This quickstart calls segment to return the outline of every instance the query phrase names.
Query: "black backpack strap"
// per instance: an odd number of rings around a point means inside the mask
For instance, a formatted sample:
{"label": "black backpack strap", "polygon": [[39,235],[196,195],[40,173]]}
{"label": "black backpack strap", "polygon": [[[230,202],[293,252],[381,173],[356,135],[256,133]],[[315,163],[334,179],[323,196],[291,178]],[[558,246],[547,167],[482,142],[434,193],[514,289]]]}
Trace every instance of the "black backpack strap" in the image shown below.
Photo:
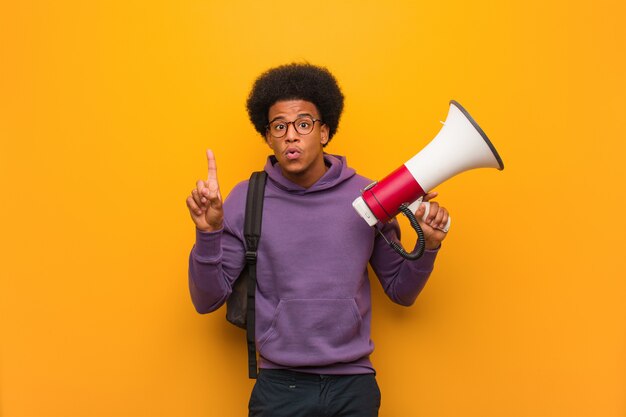
{"label": "black backpack strap", "polygon": [[244,232],[246,251],[245,257],[248,268],[249,279],[247,293],[247,335],[249,378],[255,379],[257,376],[257,362],[255,344],[255,303],[256,281],[256,264],[258,243],[260,239],[264,196],[267,174],[263,171],[253,172],[250,178],[248,189],[245,213]]}

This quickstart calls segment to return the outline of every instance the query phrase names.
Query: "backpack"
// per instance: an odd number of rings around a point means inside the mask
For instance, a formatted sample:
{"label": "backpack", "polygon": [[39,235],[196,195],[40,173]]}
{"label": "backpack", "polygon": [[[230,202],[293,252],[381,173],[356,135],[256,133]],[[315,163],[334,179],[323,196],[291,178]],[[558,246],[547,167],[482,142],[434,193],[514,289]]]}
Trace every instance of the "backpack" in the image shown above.
{"label": "backpack", "polygon": [[258,244],[260,240],[264,195],[267,173],[263,171],[252,172],[248,187],[245,212],[244,229],[246,265],[234,283],[232,292],[226,302],[226,319],[235,326],[246,329],[248,353],[249,378],[256,379],[257,375],[257,365],[255,343],[255,302],[256,280],[256,261]]}

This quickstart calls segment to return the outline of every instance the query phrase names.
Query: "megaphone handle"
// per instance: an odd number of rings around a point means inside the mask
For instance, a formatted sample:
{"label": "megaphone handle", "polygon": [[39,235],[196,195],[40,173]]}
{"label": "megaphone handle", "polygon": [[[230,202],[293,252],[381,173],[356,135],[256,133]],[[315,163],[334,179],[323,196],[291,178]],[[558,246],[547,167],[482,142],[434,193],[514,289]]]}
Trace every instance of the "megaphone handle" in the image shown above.
{"label": "megaphone handle", "polygon": [[[420,198],[411,204],[409,205],[409,209],[414,213],[416,212],[420,205],[420,204],[424,204],[425,206],[425,212],[423,216],[422,215],[422,220],[425,221],[429,213],[430,209],[430,202],[423,202],[421,196]],[[444,228],[440,229],[441,230],[446,233],[449,231],[451,223],[451,219],[449,216],[446,224]]]}

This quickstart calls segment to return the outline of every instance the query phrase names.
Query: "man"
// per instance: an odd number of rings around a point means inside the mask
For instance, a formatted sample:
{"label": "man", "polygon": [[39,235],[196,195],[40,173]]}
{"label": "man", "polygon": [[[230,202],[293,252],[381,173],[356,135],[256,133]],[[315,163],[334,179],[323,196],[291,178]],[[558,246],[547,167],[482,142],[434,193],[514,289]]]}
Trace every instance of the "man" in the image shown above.
{"label": "man", "polygon": [[[390,300],[403,305],[411,305],[427,281],[445,233],[441,231],[448,219],[448,212],[433,201],[427,220],[421,221],[426,243],[425,255],[417,261],[408,261],[399,256],[351,207],[351,203],[371,181],[347,166],[346,159],[323,151],[336,132],[343,107],[343,96],[335,79],[327,69],[307,64],[291,64],[269,70],[256,80],[247,102],[250,120],[273,152],[265,166],[268,177],[265,194],[262,230],[257,259],[256,340],[260,371],[249,402],[249,416],[377,416],[380,403],[380,393],[369,357],[374,348],[370,337],[371,303],[367,265],[369,261]],[[207,181],[200,181],[187,199],[187,205],[196,227],[196,243],[191,252],[189,282],[192,299],[198,312],[205,313],[219,309],[231,292],[231,286],[245,265],[243,229],[247,180],[235,186],[222,206],[213,152],[207,151],[209,171]],[[388,240],[399,240],[399,228],[395,221],[378,226]],[[425,213],[422,205],[415,214],[418,219]],[[430,201],[437,193],[429,193],[425,199]]]}

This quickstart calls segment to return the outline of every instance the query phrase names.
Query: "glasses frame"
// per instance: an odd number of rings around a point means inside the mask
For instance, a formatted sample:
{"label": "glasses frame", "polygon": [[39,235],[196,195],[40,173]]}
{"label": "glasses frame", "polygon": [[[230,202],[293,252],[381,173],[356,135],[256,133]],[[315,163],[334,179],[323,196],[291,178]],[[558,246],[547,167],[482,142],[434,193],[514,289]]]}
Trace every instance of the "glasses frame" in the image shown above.
{"label": "glasses frame", "polygon": [[[280,120],[287,126],[282,135],[278,136],[274,135],[270,129],[270,125],[276,121],[281,119],[274,120],[266,125],[266,129],[272,137],[278,139],[284,137],[287,133],[289,129],[289,125],[291,124],[296,132],[301,135],[306,135],[311,134],[315,127],[315,122],[320,122],[321,124],[325,124],[321,119],[317,119],[309,116],[303,116],[289,122]],[[305,133],[301,133],[296,126],[296,122],[301,119],[308,119],[312,120],[312,126],[311,131]]]}

